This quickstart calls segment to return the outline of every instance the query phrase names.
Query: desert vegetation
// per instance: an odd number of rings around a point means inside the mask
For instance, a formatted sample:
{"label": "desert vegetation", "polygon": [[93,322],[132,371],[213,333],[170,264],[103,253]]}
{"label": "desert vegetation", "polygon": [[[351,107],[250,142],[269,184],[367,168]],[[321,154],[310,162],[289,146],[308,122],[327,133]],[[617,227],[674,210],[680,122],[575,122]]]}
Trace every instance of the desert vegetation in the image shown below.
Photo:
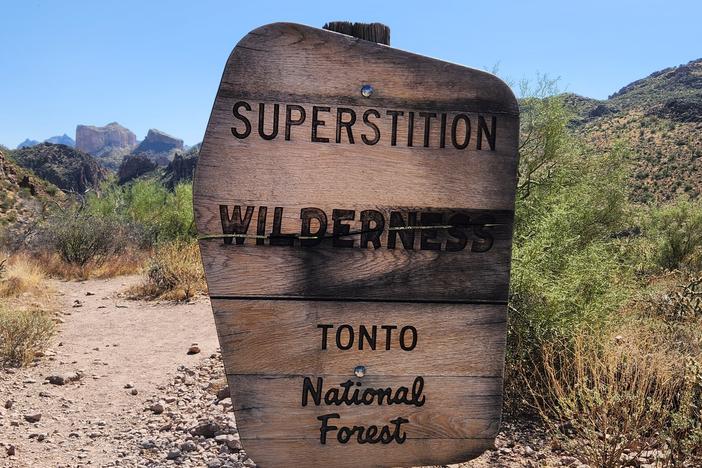
{"label": "desert vegetation", "polygon": [[[642,453],[664,466],[690,466],[702,463],[702,205],[695,190],[679,183],[664,198],[645,195],[657,178],[671,179],[665,171],[684,170],[659,164],[663,155],[648,150],[638,160],[636,153],[643,145],[650,149],[660,134],[680,128],[665,129],[656,116],[642,117],[634,139],[607,140],[607,146],[573,125],[575,117],[567,96],[559,95],[553,82],[543,78],[533,90],[523,88],[519,177],[517,192],[509,316],[505,409],[512,418],[538,418],[548,429],[555,444],[592,466],[634,466]],[[18,366],[30,362],[51,336],[53,325],[50,309],[40,299],[48,294],[44,285],[47,277],[71,280],[139,273],[143,282],[125,292],[134,299],[186,301],[206,290],[193,220],[191,183],[169,187],[156,177],[141,177],[120,186],[113,176],[102,183],[100,189],[71,195],[48,204],[37,223],[27,224],[18,241],[6,242],[6,254],[0,256],[0,366]],[[690,156],[678,152],[671,162],[699,157],[699,149]],[[586,130],[598,124],[589,120]],[[5,195],[3,204],[16,196]]]}
{"label": "desert vegetation", "polygon": [[181,301],[188,300],[194,296],[206,291],[204,273],[197,244],[189,240],[177,240],[156,247],[145,268],[145,277],[143,283],[131,289],[129,293],[132,298],[159,299]]}
{"label": "desert vegetation", "polygon": [[47,289],[47,279],[78,280],[105,278],[128,274],[142,274],[143,283],[127,292],[133,298],[184,301],[204,292],[206,288],[195,236],[192,207],[192,183],[182,183],[169,190],[158,179],[136,180],[128,185],[118,185],[114,179],[107,180],[100,191],[90,191],[84,195],[68,197],[60,203],[47,204],[40,218],[33,223],[27,223],[21,231],[13,234],[20,239],[8,239],[0,262],[0,366],[17,366],[29,363],[46,345],[54,330],[54,321],[51,291]]}
{"label": "desert vegetation", "polygon": [[642,453],[660,465],[681,466],[700,463],[702,430],[699,410],[702,396],[701,354],[702,280],[700,276],[700,228],[702,204],[684,195],[664,204],[642,204],[632,201],[630,184],[630,148],[620,143],[603,152],[567,128],[570,120],[561,98],[550,91],[548,82],[535,97],[524,99],[520,176],[518,189],[509,322],[506,409],[517,414],[534,413],[547,425],[556,443],[593,466],[625,466],[636,461]]}
{"label": "desert vegetation", "polygon": [[50,302],[50,292],[46,289],[45,274],[38,262],[23,252],[9,257],[0,254],[0,368],[7,366],[21,366],[29,363],[43,350],[53,333],[54,324]]}

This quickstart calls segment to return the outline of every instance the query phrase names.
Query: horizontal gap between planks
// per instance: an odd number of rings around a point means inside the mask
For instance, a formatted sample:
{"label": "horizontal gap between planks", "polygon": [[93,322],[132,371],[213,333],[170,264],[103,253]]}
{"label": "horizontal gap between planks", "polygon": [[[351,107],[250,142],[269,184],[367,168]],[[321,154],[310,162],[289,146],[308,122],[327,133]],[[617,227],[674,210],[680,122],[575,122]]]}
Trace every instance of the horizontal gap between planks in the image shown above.
{"label": "horizontal gap between planks", "polygon": [[[284,378],[293,378],[308,377],[310,374],[278,374],[264,373],[260,374],[252,373],[226,373],[226,377],[237,377],[241,376],[246,377],[253,377],[273,379]],[[421,376],[423,377],[455,379],[502,379],[503,375],[465,375],[425,374]],[[416,376],[416,374],[375,374],[373,375],[367,374],[368,377],[401,378]],[[363,378],[358,378],[352,375],[328,374],[319,374],[329,378],[347,378],[345,379],[355,378],[360,380]]]}
{"label": "horizontal gap between planks", "polygon": [[[241,442],[258,440],[267,441],[288,441],[292,442],[297,441],[319,441],[319,436],[313,437],[297,437],[275,438],[268,438],[256,437],[246,438],[241,435]],[[493,441],[495,438],[477,437],[413,437],[407,436],[405,440],[472,440]],[[479,420],[492,421],[499,421],[498,419],[488,418]]]}
{"label": "horizontal gap between planks", "polygon": [[349,297],[298,296],[276,296],[254,295],[210,295],[210,300],[254,300],[277,301],[303,301],[336,302],[358,302],[381,303],[407,303],[444,304],[491,305],[507,305],[508,301],[480,300],[464,300],[458,299],[454,300],[450,299],[439,300],[435,299],[387,299],[371,298]]}

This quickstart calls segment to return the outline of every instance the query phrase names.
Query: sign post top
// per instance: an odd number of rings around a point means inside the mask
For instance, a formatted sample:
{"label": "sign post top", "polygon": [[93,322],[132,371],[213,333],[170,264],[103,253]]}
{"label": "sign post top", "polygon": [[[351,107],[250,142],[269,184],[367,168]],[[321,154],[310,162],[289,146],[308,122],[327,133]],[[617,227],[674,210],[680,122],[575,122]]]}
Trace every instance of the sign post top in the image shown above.
{"label": "sign post top", "polygon": [[386,45],[390,45],[390,28],[380,23],[355,23],[343,21],[337,21],[328,23],[323,26],[323,29],[340,33],[373,42]]}

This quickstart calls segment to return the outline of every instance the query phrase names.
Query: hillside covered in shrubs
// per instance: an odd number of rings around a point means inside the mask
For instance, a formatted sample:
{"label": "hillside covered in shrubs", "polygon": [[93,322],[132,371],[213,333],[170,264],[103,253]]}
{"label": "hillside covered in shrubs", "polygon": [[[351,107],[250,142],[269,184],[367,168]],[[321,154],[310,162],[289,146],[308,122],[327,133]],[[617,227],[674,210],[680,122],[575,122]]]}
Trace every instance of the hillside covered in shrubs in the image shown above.
{"label": "hillside covered in shrubs", "polygon": [[673,200],[684,194],[693,199],[698,198],[702,192],[702,58],[682,65],[661,70],[626,86],[605,100],[601,101],[570,94],[565,96],[566,105],[573,112],[572,125],[575,130],[598,149],[607,150],[620,143],[626,144],[631,150],[632,169],[629,177],[632,199],[639,202],[665,202]]}

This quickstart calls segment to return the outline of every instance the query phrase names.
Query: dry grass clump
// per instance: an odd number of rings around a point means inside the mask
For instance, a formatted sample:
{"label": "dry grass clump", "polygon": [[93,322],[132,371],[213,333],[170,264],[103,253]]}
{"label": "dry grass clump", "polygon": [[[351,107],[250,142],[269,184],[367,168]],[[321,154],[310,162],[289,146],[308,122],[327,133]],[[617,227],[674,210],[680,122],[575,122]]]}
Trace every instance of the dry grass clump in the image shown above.
{"label": "dry grass clump", "polygon": [[106,258],[102,258],[98,261],[89,261],[84,264],[79,264],[67,262],[58,253],[44,252],[39,253],[37,257],[41,262],[47,275],[65,280],[85,280],[91,278],[97,278],[101,279],[114,277],[124,275],[134,274],[142,269],[148,255],[148,252],[136,249],[128,249],[118,255],[112,255]]}
{"label": "dry grass clump", "polygon": [[2,267],[0,273],[0,298],[7,298],[18,297],[26,293],[43,298],[48,292],[45,273],[39,262],[27,255],[20,253],[3,260]]}
{"label": "dry grass clump", "polygon": [[198,246],[196,242],[175,241],[157,247],[146,269],[144,280],[141,284],[131,289],[128,293],[132,299],[159,299],[179,301],[185,301],[198,294],[206,293],[206,285]]}
{"label": "dry grass clump", "polygon": [[37,352],[43,350],[54,331],[54,323],[51,313],[45,311],[45,307],[39,304],[50,300],[51,291],[46,282],[46,277],[40,264],[27,254],[19,253],[0,261],[0,367],[25,365],[31,361]]}
{"label": "dry grass clump", "polygon": [[642,453],[654,455],[659,466],[702,466],[702,318],[699,313],[698,292],[702,281],[694,277],[683,277],[683,283],[670,290],[656,293],[649,299],[637,305],[606,335],[595,336],[585,333],[568,342],[543,344],[540,363],[522,373],[521,381],[528,386],[537,409],[553,435],[567,451],[593,466],[613,467],[634,465]]}
{"label": "dry grass clump", "polygon": [[30,363],[36,354],[44,349],[53,333],[55,325],[50,313],[40,310],[32,309],[26,310],[10,308],[4,304],[0,304],[0,367],[15,366],[21,366]]}
{"label": "dry grass clump", "polygon": [[622,342],[600,347],[579,337],[572,346],[562,347],[550,345],[543,348],[543,359],[546,387],[538,393],[541,414],[554,435],[570,453],[577,454],[581,460],[594,466],[613,467],[625,465],[625,452],[634,454],[634,458],[644,450],[666,449],[665,442],[660,436],[665,431],[684,372],[669,369],[662,355],[645,353]]}

